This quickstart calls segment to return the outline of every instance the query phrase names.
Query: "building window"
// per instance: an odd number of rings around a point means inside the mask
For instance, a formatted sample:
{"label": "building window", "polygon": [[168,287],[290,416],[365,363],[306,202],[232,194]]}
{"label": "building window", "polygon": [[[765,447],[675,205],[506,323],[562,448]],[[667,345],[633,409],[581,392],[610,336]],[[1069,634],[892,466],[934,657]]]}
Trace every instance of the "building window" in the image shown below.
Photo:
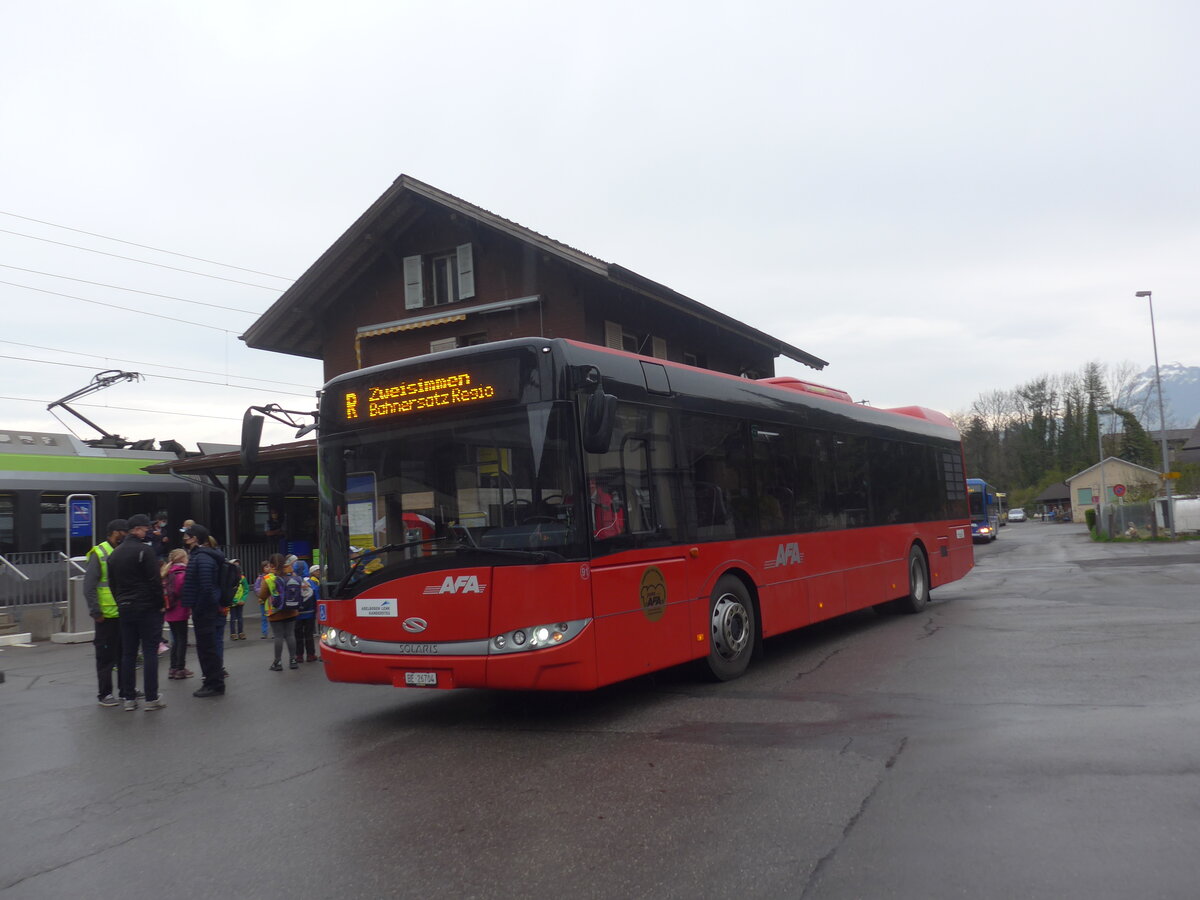
{"label": "building window", "polygon": [[431,258],[431,289],[433,305],[442,305],[459,300],[459,287],[457,273],[456,258],[454,254],[437,255]]}
{"label": "building window", "polygon": [[707,359],[705,355],[695,353],[683,352],[683,362],[687,365],[699,368],[708,368]]}
{"label": "building window", "polygon": [[1092,488],[1079,488],[1077,491],[1077,505],[1083,506],[1090,505],[1094,503]]}
{"label": "building window", "polygon": [[475,292],[472,244],[458,245],[454,250],[421,256],[417,255],[405,257],[403,261],[405,308],[410,309],[447,304],[474,297]]}
{"label": "building window", "polygon": [[632,353],[645,354],[648,348],[650,355],[660,359],[667,359],[667,345],[665,339],[649,335],[641,337],[636,333],[626,330],[621,324],[610,321],[605,321],[605,346],[614,349],[618,349]]}
{"label": "building window", "polygon": [[458,347],[458,340],[456,337],[444,338],[446,339],[435,340],[430,342],[430,353],[434,353],[454,349]]}

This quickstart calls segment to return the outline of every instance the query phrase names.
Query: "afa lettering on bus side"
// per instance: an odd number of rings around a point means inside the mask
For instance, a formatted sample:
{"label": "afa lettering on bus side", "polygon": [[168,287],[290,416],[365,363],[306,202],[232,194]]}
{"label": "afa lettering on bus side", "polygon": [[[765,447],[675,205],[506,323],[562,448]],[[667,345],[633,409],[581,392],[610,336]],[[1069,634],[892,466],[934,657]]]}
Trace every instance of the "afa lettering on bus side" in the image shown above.
{"label": "afa lettering on bus side", "polygon": [[487,584],[480,584],[476,576],[447,576],[440,586],[434,585],[426,586],[423,593],[427,595],[455,594],[460,593],[476,593],[481,594],[485,592]]}
{"label": "afa lettering on bus side", "polygon": [[801,565],[805,556],[801,553],[797,542],[790,542],[778,545],[776,558],[772,561],[768,561],[764,563],[764,568],[768,569],[792,565]]}

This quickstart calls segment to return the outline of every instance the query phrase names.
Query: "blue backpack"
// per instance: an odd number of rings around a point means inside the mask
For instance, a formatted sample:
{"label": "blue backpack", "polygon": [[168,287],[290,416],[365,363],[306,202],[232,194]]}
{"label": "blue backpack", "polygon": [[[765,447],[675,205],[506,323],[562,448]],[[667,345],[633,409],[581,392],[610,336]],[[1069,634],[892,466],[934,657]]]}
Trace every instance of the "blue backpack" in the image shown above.
{"label": "blue backpack", "polygon": [[278,576],[276,585],[278,592],[277,596],[272,600],[275,612],[300,612],[305,599],[305,587],[310,598],[313,590],[302,577],[294,574]]}

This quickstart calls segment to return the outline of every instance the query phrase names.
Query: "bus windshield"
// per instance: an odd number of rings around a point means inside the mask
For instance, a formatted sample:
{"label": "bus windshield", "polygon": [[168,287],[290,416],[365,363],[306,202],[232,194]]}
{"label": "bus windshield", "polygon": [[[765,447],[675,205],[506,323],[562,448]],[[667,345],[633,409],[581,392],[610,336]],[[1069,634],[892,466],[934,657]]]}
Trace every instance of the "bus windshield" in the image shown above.
{"label": "bus windshield", "polygon": [[972,491],[968,493],[970,515],[975,518],[985,517],[988,512],[985,508],[985,494],[980,491]]}
{"label": "bus windshield", "polygon": [[587,540],[571,504],[581,483],[572,404],[545,402],[491,414],[350,432],[323,440],[320,458],[326,582],[338,583],[350,573],[358,557],[364,558],[354,571],[358,587],[415,571],[464,565],[464,555],[479,556],[478,565],[529,564],[532,551],[565,559],[584,558]]}

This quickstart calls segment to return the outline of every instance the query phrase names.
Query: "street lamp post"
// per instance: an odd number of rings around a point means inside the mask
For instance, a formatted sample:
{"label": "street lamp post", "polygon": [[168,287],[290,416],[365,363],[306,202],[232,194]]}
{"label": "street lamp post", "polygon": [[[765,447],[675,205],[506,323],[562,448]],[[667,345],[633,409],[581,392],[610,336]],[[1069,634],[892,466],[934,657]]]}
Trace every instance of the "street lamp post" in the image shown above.
{"label": "street lamp post", "polygon": [[1172,485],[1169,476],[1170,471],[1163,396],[1160,373],[1151,291],[1137,291],[1134,296],[1138,298],[1144,297],[1148,300],[1151,322],[1155,364],[1155,373],[1160,415],[1160,429],[1163,477],[1165,485],[1167,519],[1172,540],[1176,538],[1172,499]]}
{"label": "street lamp post", "polygon": [[1106,482],[1104,466],[1105,460],[1103,453],[1103,436],[1102,425],[1098,413],[1097,422],[1099,453],[1100,495],[1097,501],[1097,535],[1108,534],[1105,525],[1103,503],[1106,498]]}

